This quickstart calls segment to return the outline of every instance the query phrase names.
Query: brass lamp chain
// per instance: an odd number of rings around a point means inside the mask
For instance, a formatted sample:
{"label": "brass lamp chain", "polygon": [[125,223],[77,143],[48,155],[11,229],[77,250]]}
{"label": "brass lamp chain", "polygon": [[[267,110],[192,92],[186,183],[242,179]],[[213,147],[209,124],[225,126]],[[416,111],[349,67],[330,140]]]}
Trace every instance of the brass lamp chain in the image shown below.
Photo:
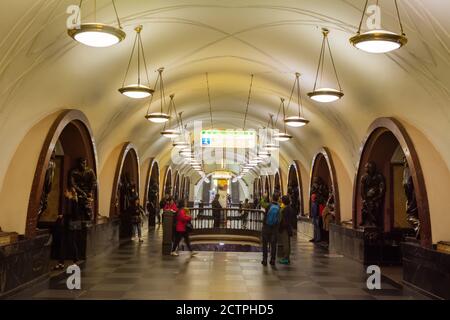
{"label": "brass lamp chain", "polygon": [[[127,67],[124,79],[122,85],[122,87],[124,87],[127,76],[128,75],[132,60],[135,48],[138,41],[138,33],[137,33],[135,38],[132,50],[129,61]],[[139,73],[139,63],[138,65],[138,75]],[[138,59],[139,61],[139,58]]]}
{"label": "brass lamp chain", "polygon": [[339,87],[339,91],[342,92],[342,88],[341,85],[336,68],[334,60],[330,46],[329,41],[327,36],[328,35],[324,33],[324,38],[325,36],[326,41],[330,56],[333,68],[336,78]]}
{"label": "brass lamp chain", "polygon": [[[119,28],[122,29],[122,27],[118,14],[116,6],[114,0],[111,0],[115,14],[118,25]],[[94,21],[98,20],[97,19],[97,5],[96,0],[94,0]],[[80,10],[82,5],[83,1],[84,0],[80,0],[79,6]]]}
{"label": "brass lamp chain", "polygon": [[284,101],[284,99],[282,98],[280,98],[281,100],[278,111],[277,110],[277,115],[275,119],[275,123],[274,125],[276,128],[276,124],[277,126],[279,116],[282,109],[282,101]]}
{"label": "brass lamp chain", "polygon": [[[397,0],[394,0],[395,8],[396,8],[396,12],[400,28],[401,33],[404,37],[405,35],[403,27],[401,20],[400,14],[398,6]],[[359,35],[361,31],[362,25],[364,18],[368,5],[369,0],[366,0],[365,5],[363,10],[361,19],[359,25],[357,33]],[[378,4],[378,0],[377,1],[377,6]]]}
{"label": "brass lamp chain", "polygon": [[252,90],[253,82],[254,75],[252,73],[251,78],[251,80],[249,89],[247,102],[246,107],[246,109],[244,117],[243,129],[245,132],[246,125],[246,121],[249,107]]}
{"label": "brass lamp chain", "polygon": [[164,85],[162,75],[162,71],[163,73],[164,68],[160,68],[158,71],[160,74],[160,90],[161,94],[160,105],[160,112],[163,113],[164,108],[166,104],[165,95]]}
{"label": "brass lamp chain", "polygon": [[[162,78],[162,74],[163,68],[159,68],[161,69],[158,69],[158,75],[155,83],[153,88],[153,92],[156,92],[156,89],[161,79],[162,82],[161,76]],[[152,104],[153,99],[155,95],[153,94],[152,94],[149,101],[149,105],[147,109],[147,115],[149,114],[150,108]]]}
{"label": "brass lamp chain", "polygon": [[144,64],[144,68],[147,80],[147,84],[149,84],[150,83],[149,78],[145,56],[145,54],[143,46],[141,37],[142,25],[139,25],[139,26],[135,28],[136,34],[136,35],[132,50],[125,75],[122,86],[123,88],[125,85],[126,79],[129,72],[132,61],[133,56],[136,48],[136,44],[137,44],[138,58],[138,85],[141,85],[141,74],[140,70],[141,62],[141,53],[142,55],[143,62]]}
{"label": "brass lamp chain", "polygon": [[286,115],[289,114],[289,110],[290,106],[293,96],[295,89],[297,89],[297,96],[298,112],[298,116],[301,117],[302,117],[303,113],[303,104],[301,96],[300,83],[299,81],[300,73],[297,73],[295,74],[296,78],[293,85],[286,109],[286,112],[285,117],[286,119]]}
{"label": "brass lamp chain", "polygon": [[[171,124],[171,120],[172,110],[173,104],[174,94],[171,94],[170,96],[170,100],[168,110],[169,121],[165,123],[164,122],[163,131],[167,128],[166,127],[170,128]],[[176,112],[175,113],[176,115]]]}
{"label": "brass lamp chain", "polygon": [[213,124],[212,108],[210,92],[209,79],[208,73],[206,73],[206,78],[207,90],[209,106],[210,116],[211,129],[215,128],[213,126]]}
{"label": "brass lamp chain", "polygon": [[[285,102],[284,98],[281,98],[281,103],[283,111],[283,119],[287,118],[286,117],[285,107],[284,100]],[[284,133],[287,134],[286,122],[284,121],[283,120]]]}
{"label": "brass lamp chain", "polygon": [[329,33],[328,29],[323,29],[323,39],[320,53],[319,58],[319,62],[316,75],[313,91],[315,91],[317,86],[317,82],[319,77],[319,72],[320,74],[320,83],[322,83],[322,79],[325,60],[325,50],[326,52],[325,44],[327,47],[330,55],[330,59],[332,63],[333,68],[339,89],[342,93],[342,88],[340,82],[335,64],[331,49],[328,38],[328,33]]}

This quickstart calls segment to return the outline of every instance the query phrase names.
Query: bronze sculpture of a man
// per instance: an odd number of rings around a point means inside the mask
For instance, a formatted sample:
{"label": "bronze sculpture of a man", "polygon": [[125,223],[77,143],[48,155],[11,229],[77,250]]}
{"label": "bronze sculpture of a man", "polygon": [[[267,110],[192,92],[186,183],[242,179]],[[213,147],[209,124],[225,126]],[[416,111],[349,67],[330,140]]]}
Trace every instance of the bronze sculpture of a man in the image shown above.
{"label": "bronze sculpture of a man", "polygon": [[83,220],[92,220],[93,216],[94,192],[97,186],[97,178],[94,170],[88,167],[87,160],[84,158],[79,158],[77,167],[71,170],[69,178],[69,185],[74,188],[77,194],[79,215]]}
{"label": "bronze sculpture of a man", "polygon": [[416,238],[419,238],[420,230],[420,222],[418,214],[418,210],[413,181],[409,166],[405,156],[403,159],[404,168],[403,175],[403,185],[405,193],[407,200],[406,206],[407,220],[413,228],[415,232]]}
{"label": "bronze sculpture of a man", "polygon": [[365,173],[361,179],[362,214],[361,226],[375,227],[379,225],[379,218],[381,214],[381,211],[385,194],[385,180],[382,174],[377,171],[376,163],[369,161],[365,166]]}
{"label": "bronze sculpture of a man", "polygon": [[316,198],[318,203],[324,205],[325,205],[329,195],[329,189],[322,178],[319,176],[317,176],[313,178],[313,182],[311,188],[311,195],[316,193]]}
{"label": "bronze sculpture of a man", "polygon": [[40,203],[38,211],[38,220],[39,220],[41,216],[46,210],[48,206],[48,197],[52,189],[53,182],[55,174],[56,166],[56,154],[54,150],[53,150],[48,166],[46,170],[44,183],[40,201]]}

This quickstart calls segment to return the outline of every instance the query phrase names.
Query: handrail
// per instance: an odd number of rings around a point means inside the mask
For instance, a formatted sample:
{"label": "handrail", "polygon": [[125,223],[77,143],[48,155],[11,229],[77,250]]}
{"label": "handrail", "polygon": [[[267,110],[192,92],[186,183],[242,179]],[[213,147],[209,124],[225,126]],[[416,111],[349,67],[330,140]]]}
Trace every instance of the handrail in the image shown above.
{"label": "handrail", "polygon": [[197,230],[206,230],[208,229],[212,231],[232,230],[234,231],[243,230],[259,232],[262,230],[264,215],[264,211],[257,209],[224,208],[219,209],[215,208],[200,208],[196,207],[194,208],[188,208],[192,217],[192,224],[195,232]]}

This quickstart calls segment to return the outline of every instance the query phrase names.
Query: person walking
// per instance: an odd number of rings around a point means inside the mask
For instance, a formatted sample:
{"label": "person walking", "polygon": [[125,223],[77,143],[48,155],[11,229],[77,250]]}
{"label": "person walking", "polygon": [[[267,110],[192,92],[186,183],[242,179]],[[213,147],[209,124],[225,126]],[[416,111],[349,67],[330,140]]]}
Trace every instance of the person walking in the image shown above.
{"label": "person walking", "polygon": [[221,212],[222,207],[219,200],[220,195],[218,194],[216,194],[212,203],[212,212],[214,223],[213,227],[216,228],[220,228]]}
{"label": "person walking", "polygon": [[311,217],[313,221],[314,231],[314,238],[309,241],[312,242],[320,242],[321,240],[321,236],[320,219],[321,221],[320,210],[319,205],[317,197],[315,193],[314,192],[311,196]]}
{"label": "person walking", "polygon": [[243,211],[241,217],[242,221],[242,225],[243,229],[247,229],[248,217],[249,211],[247,211],[251,209],[251,204],[249,203],[249,199],[246,198],[243,205],[242,204],[242,209]]}
{"label": "person walking", "polygon": [[192,249],[190,242],[189,235],[190,230],[189,225],[192,219],[192,218],[186,205],[184,200],[180,200],[178,204],[179,209],[176,218],[175,242],[173,243],[171,255],[174,256],[178,256],[177,250],[180,242],[183,238],[192,256],[196,254]]}
{"label": "person walking", "polygon": [[293,233],[291,221],[292,221],[292,216],[295,215],[295,211],[291,204],[289,196],[285,195],[282,198],[283,207],[281,210],[281,215],[279,229],[279,239],[281,243],[282,249],[281,258],[279,261],[280,264],[290,264],[290,253],[291,249],[290,242],[290,238],[292,237]]}
{"label": "person walking", "polygon": [[277,194],[274,194],[271,202],[268,207],[263,222],[262,236],[263,250],[263,258],[261,263],[265,266],[267,265],[269,246],[270,244],[270,255],[271,253],[270,263],[273,267],[275,265],[276,257],[277,241],[280,219],[280,206],[278,202],[279,199]]}
{"label": "person walking", "polygon": [[133,204],[129,207],[131,220],[132,228],[132,240],[134,240],[137,236],[139,243],[143,243],[142,234],[142,228],[144,212],[143,208],[141,207],[139,203],[139,198],[135,199]]}

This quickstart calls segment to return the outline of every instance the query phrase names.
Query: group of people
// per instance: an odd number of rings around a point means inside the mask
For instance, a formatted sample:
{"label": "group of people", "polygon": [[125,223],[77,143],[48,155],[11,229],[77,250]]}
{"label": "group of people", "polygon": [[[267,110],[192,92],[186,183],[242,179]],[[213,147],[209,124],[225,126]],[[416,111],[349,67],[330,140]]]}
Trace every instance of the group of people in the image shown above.
{"label": "group of people", "polygon": [[[191,222],[192,220],[186,199],[181,199],[176,202],[174,198],[170,196],[166,196],[160,201],[160,206],[163,212],[172,212],[174,215],[173,233],[171,255],[174,256],[179,256],[178,251],[181,240],[184,240],[185,243],[192,256],[196,254],[192,249],[189,235],[193,228]],[[159,222],[160,221],[161,217],[158,217]]]}
{"label": "group of people", "polygon": [[274,266],[276,264],[277,250],[278,244],[281,244],[282,253],[280,254],[281,258],[278,262],[285,265],[290,264],[290,253],[291,249],[290,240],[293,235],[293,221],[296,221],[296,210],[292,207],[290,197],[286,195],[280,197],[279,193],[274,193],[270,202],[267,195],[262,198],[259,204],[260,208],[265,212],[263,221],[262,236],[263,255],[261,263],[265,266],[267,266],[268,256],[270,249],[270,265]]}

